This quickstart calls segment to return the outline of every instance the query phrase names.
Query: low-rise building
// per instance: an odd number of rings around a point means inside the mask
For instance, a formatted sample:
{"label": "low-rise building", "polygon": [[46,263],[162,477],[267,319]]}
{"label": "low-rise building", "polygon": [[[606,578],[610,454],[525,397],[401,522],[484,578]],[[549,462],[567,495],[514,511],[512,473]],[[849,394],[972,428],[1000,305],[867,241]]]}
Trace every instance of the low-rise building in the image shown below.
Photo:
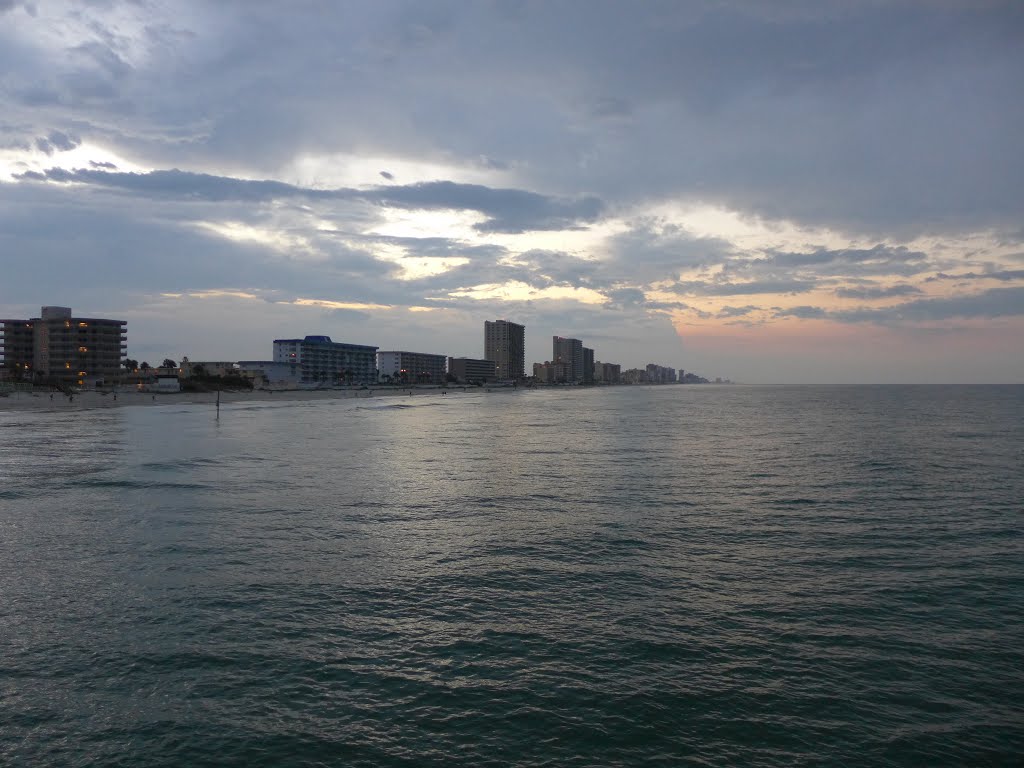
{"label": "low-rise building", "polygon": [[227,376],[237,375],[238,371],[237,364],[233,361],[191,361],[186,359],[181,362],[179,370],[182,378],[190,378],[194,376],[224,377]]}
{"label": "low-rise building", "polygon": [[446,357],[442,355],[402,351],[378,351],[376,355],[378,374],[382,380],[406,383],[425,383],[444,384],[446,377]]}
{"label": "low-rise building", "polygon": [[181,391],[180,381],[178,375],[158,374],[155,378],[155,382],[151,385],[153,391],[160,393],[176,393]]}
{"label": "low-rise building", "polygon": [[551,361],[546,361],[543,363],[534,363],[533,368],[533,373],[538,383],[551,384],[559,384],[572,383],[571,378],[572,364],[570,363]]}
{"label": "low-rise building", "polygon": [[273,361],[239,361],[236,373],[240,376],[252,382],[255,388],[261,388],[284,389],[297,387],[301,381],[301,375],[298,365],[294,363],[281,363]]}
{"label": "low-rise building", "polygon": [[494,360],[448,357],[448,374],[455,377],[456,381],[461,384],[489,383],[495,381],[497,377],[497,365]]}

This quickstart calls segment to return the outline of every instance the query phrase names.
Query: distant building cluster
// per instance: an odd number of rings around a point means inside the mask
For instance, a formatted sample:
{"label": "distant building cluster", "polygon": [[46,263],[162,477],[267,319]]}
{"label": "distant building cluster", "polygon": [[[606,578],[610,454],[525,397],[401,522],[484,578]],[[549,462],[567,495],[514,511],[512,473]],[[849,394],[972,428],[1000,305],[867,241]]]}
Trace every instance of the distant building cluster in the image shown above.
{"label": "distant building cluster", "polygon": [[46,306],[39,318],[0,320],[0,380],[56,386],[94,387],[127,385],[165,393],[211,383],[287,389],[344,386],[449,384],[472,385],[497,384],[588,385],[706,383],[706,379],[655,364],[622,372],[620,365],[595,360],[595,352],[579,339],[553,336],[551,360],[532,365],[532,376],[527,375],[525,361],[525,326],[508,320],[484,321],[483,357],[479,359],[405,350],[380,350],[376,346],[335,341],[328,335],[308,335],[302,338],[274,339],[271,360],[214,361],[164,360],[158,367],[127,358],[127,321],[72,316],[71,308]]}

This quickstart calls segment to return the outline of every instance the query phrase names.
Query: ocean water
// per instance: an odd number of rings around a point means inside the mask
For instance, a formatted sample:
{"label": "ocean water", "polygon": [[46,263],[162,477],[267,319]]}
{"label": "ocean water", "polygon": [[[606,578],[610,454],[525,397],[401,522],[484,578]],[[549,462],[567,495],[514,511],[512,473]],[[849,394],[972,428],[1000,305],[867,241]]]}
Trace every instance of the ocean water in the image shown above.
{"label": "ocean water", "polygon": [[121,766],[672,766],[971,766],[1022,765],[1024,745],[1024,387],[746,387],[678,386],[532,391],[451,396],[230,405],[215,419],[211,406],[128,407],[75,413],[0,412],[0,765]]}

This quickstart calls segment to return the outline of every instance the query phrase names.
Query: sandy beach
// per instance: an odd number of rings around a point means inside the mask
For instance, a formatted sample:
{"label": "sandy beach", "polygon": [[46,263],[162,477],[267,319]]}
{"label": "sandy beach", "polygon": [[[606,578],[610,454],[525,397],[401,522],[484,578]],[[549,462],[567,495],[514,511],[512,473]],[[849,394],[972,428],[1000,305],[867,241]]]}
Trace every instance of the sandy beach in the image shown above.
{"label": "sandy beach", "polygon": [[[191,404],[207,404],[213,406],[217,401],[217,392],[156,393],[131,391],[120,391],[115,394],[106,392],[86,391],[74,394],[73,398],[57,392],[36,391],[32,392],[11,392],[0,395],[0,411],[43,410],[58,410],[63,411],[130,406],[146,407]],[[497,392],[514,391],[510,388],[487,388],[454,386],[450,388],[431,387],[354,389],[221,391],[220,398],[221,405],[255,401],[278,402],[389,397],[427,397],[452,396],[466,393]]]}

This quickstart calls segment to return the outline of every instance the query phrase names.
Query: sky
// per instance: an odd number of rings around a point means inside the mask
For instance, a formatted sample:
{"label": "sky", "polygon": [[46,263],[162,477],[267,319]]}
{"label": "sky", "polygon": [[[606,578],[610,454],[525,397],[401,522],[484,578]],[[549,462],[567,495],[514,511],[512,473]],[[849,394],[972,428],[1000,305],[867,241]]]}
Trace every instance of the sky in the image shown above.
{"label": "sky", "polygon": [[0,1],[0,317],[33,317],[43,304],[72,306],[77,314],[127,320],[131,358],[268,359],[275,339],[315,334],[386,348],[482,358],[484,319],[509,319],[526,325],[527,364],[550,359],[552,335],[580,337],[599,360],[629,367],[658,364],[750,383],[1024,383],[1024,4],[1016,0],[651,0],[642,3],[544,0],[200,1]]}

